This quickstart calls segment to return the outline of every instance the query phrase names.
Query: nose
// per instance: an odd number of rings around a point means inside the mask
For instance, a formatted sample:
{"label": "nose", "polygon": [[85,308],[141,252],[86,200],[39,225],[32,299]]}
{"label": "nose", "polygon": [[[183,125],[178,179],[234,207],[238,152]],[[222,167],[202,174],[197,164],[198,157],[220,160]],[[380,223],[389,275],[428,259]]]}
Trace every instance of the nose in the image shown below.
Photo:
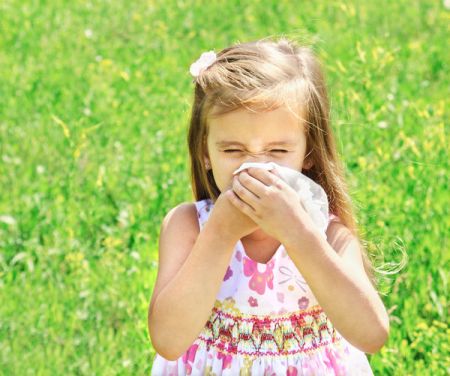
{"label": "nose", "polygon": [[247,157],[245,158],[245,162],[258,163],[266,163],[271,161],[269,156],[268,156],[266,152],[254,153],[247,152]]}

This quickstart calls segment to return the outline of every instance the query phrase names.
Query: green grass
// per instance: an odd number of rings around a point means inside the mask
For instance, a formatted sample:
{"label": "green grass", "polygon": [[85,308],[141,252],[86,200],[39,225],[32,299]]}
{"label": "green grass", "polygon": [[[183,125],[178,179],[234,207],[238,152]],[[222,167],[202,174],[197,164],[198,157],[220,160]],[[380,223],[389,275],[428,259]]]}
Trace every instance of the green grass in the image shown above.
{"label": "green grass", "polygon": [[407,266],[382,283],[383,300],[391,316],[391,336],[382,351],[368,358],[376,375],[444,375],[449,371],[448,286],[449,255],[448,112],[448,39],[450,11],[439,1],[365,1],[339,2],[249,1],[244,7],[241,2],[143,1],[33,1],[3,0],[0,9],[0,375],[84,375],[149,374],[153,352],[147,332],[147,308],[156,275],[158,231],[166,211],[183,201],[193,201],[189,185],[186,133],[193,88],[188,66],[206,50],[219,50],[232,43],[276,35],[302,35],[313,42],[325,66],[332,106],[332,121],[361,227],[379,262],[399,262],[402,250],[409,255]]}

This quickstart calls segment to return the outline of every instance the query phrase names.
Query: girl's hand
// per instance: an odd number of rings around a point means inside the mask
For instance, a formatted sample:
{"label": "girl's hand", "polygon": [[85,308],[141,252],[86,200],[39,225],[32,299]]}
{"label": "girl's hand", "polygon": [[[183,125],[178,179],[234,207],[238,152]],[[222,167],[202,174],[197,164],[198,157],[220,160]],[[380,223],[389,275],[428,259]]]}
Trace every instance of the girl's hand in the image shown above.
{"label": "girl's hand", "polygon": [[233,178],[232,188],[237,196],[231,197],[231,201],[235,207],[252,219],[264,232],[282,242],[292,236],[293,227],[295,232],[296,236],[309,236],[317,230],[312,220],[303,207],[297,192],[286,183],[280,176],[276,170],[269,171],[257,168],[248,168]]}
{"label": "girl's hand", "polygon": [[223,234],[227,234],[232,237],[237,241],[243,237],[253,232],[258,229],[258,225],[244,213],[231,203],[232,197],[235,196],[230,186],[220,194],[216,201],[215,200],[213,211],[211,212],[209,220],[216,222],[220,228]]}

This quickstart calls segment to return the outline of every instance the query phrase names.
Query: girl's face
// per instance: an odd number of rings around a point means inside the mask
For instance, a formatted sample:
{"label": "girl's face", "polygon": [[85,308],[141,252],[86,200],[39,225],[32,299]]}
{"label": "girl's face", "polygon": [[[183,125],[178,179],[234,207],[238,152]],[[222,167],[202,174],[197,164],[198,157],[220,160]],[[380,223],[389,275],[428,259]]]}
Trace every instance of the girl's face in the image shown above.
{"label": "girl's face", "polygon": [[209,129],[207,140],[207,154],[204,159],[210,164],[216,184],[221,192],[230,188],[232,183],[233,173],[244,162],[272,162],[300,171],[311,167],[309,161],[304,166],[304,160],[306,149],[306,137],[304,133],[304,126],[285,106],[269,112],[252,112],[245,109],[240,109],[215,118],[208,119]]}

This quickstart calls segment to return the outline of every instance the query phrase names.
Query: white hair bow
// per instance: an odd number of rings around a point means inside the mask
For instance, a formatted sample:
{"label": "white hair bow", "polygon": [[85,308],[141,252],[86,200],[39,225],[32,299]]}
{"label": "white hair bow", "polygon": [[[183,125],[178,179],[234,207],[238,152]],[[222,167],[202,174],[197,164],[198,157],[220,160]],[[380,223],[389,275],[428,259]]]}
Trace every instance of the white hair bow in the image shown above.
{"label": "white hair bow", "polygon": [[211,65],[215,62],[217,57],[214,51],[209,51],[201,54],[200,58],[195,62],[191,64],[190,68],[190,72],[193,77],[197,77],[205,70]]}

